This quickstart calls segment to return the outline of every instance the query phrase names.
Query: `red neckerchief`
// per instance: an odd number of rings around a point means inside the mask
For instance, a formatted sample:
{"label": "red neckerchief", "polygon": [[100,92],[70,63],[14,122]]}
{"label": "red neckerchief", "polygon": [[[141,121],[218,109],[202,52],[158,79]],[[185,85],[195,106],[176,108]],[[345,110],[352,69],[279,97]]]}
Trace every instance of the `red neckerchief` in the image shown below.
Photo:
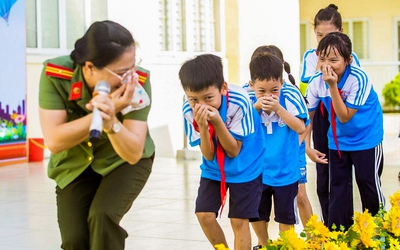
{"label": "red neckerchief", "polygon": [[319,108],[322,116],[323,118],[325,116],[324,111],[324,106],[323,102],[320,102]]}
{"label": "red neckerchief", "polygon": [[[341,154],[340,152],[338,140],[337,135],[336,124],[335,115],[335,111],[333,106],[332,99],[331,100],[331,123],[334,140],[335,143],[338,151],[339,158],[341,158]],[[342,89],[351,71],[351,69],[350,65],[347,65],[345,70],[339,82],[338,83],[338,91],[341,98],[342,100],[342,92],[341,87]]]}
{"label": "red neckerchief", "polygon": [[[339,157],[340,158],[341,158],[341,154],[340,152],[339,145],[337,137],[336,124],[335,117],[335,113],[332,100],[331,101],[331,124],[333,133],[334,141],[336,145]],[[342,94],[342,92],[339,88],[338,90],[340,97]]]}
{"label": "red neckerchief", "polygon": [[[214,144],[213,137],[214,139],[215,137],[217,146],[216,155],[217,162],[220,170],[221,175],[220,190],[221,203],[220,216],[221,217],[222,212],[226,202],[227,191],[226,182],[226,178],[224,170],[224,166],[225,154],[224,150],[217,137],[215,131],[213,127],[209,122],[208,124],[208,129],[210,136],[211,151],[214,152]],[[227,91],[226,98],[226,108],[227,109],[223,108],[220,110],[220,114],[225,124],[226,120],[226,117],[228,105],[229,104],[228,99],[228,93]],[[199,129],[197,124],[195,120],[193,118],[193,124],[194,128],[198,133]]]}

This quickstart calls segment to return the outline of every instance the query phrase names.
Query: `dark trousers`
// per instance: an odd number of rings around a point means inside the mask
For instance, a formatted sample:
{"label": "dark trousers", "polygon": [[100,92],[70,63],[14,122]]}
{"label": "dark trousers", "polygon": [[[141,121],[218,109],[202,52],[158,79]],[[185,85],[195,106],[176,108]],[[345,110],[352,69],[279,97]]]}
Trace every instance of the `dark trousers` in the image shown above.
{"label": "dark trousers", "polygon": [[341,158],[339,158],[337,150],[330,150],[330,167],[331,171],[330,200],[329,227],[334,223],[339,229],[339,225],[343,225],[347,229],[353,224],[352,215],[351,216],[347,213],[348,209],[353,203],[349,203],[348,200],[343,198],[348,196],[348,182],[352,180],[352,165],[354,165],[355,177],[360,194],[363,212],[366,208],[373,216],[378,212],[380,205],[385,203],[384,197],[381,188],[380,178],[383,168],[383,153],[382,144],[380,144],[376,147],[371,149],[358,151],[341,151]]}
{"label": "dark trousers", "polygon": [[92,168],[88,167],[79,177],[63,189],[56,187],[58,214],[58,220],[62,241],[62,249],[85,250],[115,250],[124,249],[127,233],[119,224],[124,215],[128,212],[133,202],[142,190],[150,175],[153,162],[153,158],[146,158],[133,165],[126,163],[123,164],[104,177],[94,172]]}
{"label": "dark trousers", "polygon": [[[313,131],[312,136],[314,148],[322,153],[324,153],[328,159],[329,163],[329,155],[328,140],[327,135],[330,125],[328,117],[329,116],[328,112],[321,101],[319,106],[316,110],[313,119]],[[330,183],[329,165],[327,164],[316,163],[316,189],[321,209],[322,219],[325,225],[328,226],[329,205]],[[347,207],[349,208],[348,215],[352,216],[354,210],[353,205],[352,180],[348,184],[348,192],[347,202],[352,203]]]}

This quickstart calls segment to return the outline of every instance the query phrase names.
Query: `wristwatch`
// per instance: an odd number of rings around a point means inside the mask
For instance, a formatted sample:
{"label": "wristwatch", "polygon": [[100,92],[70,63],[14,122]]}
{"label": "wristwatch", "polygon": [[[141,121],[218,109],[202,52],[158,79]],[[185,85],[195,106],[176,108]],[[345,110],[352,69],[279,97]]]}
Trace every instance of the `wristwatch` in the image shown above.
{"label": "wristwatch", "polygon": [[118,122],[118,121],[114,123],[110,131],[104,131],[108,134],[111,134],[118,133],[120,130],[121,129],[120,122]]}

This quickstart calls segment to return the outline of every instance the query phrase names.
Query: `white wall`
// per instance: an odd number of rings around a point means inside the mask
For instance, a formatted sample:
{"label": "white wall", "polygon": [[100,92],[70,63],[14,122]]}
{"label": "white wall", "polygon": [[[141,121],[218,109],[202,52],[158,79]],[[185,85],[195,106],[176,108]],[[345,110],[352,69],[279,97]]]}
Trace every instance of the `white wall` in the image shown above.
{"label": "white wall", "polygon": [[255,0],[239,0],[239,24],[240,66],[241,70],[240,75],[241,84],[248,81],[250,77],[248,67],[252,53],[259,45],[274,45],[280,48],[284,55],[285,61],[289,62],[291,67],[292,72],[298,82],[297,76],[299,75],[300,42],[299,19],[299,5],[298,0],[281,0],[277,1]]}
{"label": "white wall", "polygon": [[[126,0],[113,1],[109,0],[109,19],[120,23],[130,30],[140,46],[138,53],[143,60],[143,66],[151,71],[150,79],[152,84],[153,100],[152,108],[148,123],[157,147],[157,155],[174,157],[177,151],[183,148],[183,120],[181,110],[183,94],[179,81],[178,74],[181,64],[186,60],[194,56],[193,54],[183,53],[157,53],[159,45],[158,1]],[[299,48],[298,0],[267,1],[263,0],[238,0],[239,6],[239,43],[241,72],[240,77],[242,84],[249,79],[248,63],[253,50],[261,44],[275,44],[283,51],[286,61],[290,62],[293,70],[298,68]],[[42,137],[37,113],[38,107],[38,85],[43,61],[50,56],[37,56],[29,55],[27,61],[28,86],[27,109],[28,115],[28,137]]]}

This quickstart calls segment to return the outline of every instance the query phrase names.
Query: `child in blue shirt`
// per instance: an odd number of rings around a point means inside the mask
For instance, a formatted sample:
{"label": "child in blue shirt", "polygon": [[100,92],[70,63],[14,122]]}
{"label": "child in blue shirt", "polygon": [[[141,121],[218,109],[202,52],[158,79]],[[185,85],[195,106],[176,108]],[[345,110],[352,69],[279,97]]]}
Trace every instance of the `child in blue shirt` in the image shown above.
{"label": "child in blue shirt", "polygon": [[[313,131],[312,135],[313,143],[313,150],[311,147],[307,147],[307,154],[312,161],[316,162],[316,187],[318,198],[320,204],[322,217],[325,225],[328,223],[329,205],[329,182],[328,151],[328,145],[327,132],[330,124],[327,116],[327,112],[322,103],[321,103],[319,108],[315,110],[313,122]],[[338,7],[334,4],[330,4],[325,8],[320,9],[314,18],[314,33],[318,44],[324,36],[331,32],[343,32],[342,21],[341,15],[338,11]],[[319,70],[318,63],[318,54],[316,49],[310,49],[304,53],[300,87],[303,94],[305,94],[310,78]],[[352,65],[360,66],[359,60],[354,52],[352,54]],[[353,216],[353,207],[349,207],[348,215]],[[351,191],[347,198],[350,202],[353,199]],[[352,190],[352,183],[349,183],[349,190]]]}
{"label": "child in blue shirt", "polygon": [[260,217],[255,220],[251,220],[253,228],[258,237],[260,245],[264,246],[268,244],[267,222],[269,221],[272,205],[272,196],[274,205],[275,219],[279,224],[280,231],[284,231],[292,227],[296,222],[297,218],[296,214],[297,210],[296,197],[298,193],[298,182],[300,178],[299,157],[299,134],[305,133],[305,128],[308,124],[308,117],[306,104],[300,90],[292,84],[287,84],[283,79],[283,63],[281,59],[271,53],[266,53],[257,56],[252,59],[250,63],[251,86],[254,91],[257,100],[254,104],[255,109],[260,111],[259,114],[264,125],[263,128],[266,138],[266,145],[267,151],[264,162],[263,181],[263,191],[259,211]]}
{"label": "child in blue shirt", "polygon": [[321,101],[327,110],[330,123],[328,134],[330,181],[329,211],[335,211],[328,214],[328,226],[331,227],[334,223],[338,228],[340,224],[347,229],[353,224],[352,217],[348,212],[354,201],[348,201],[349,193],[348,183],[352,181],[352,164],[354,167],[356,180],[360,193],[363,210],[367,209],[373,216],[377,213],[382,202],[384,205],[384,198],[380,185],[380,176],[383,166],[383,151],[382,147],[383,133],[383,116],[378,97],[368,76],[361,68],[351,65],[352,57],[352,43],[348,36],[340,32],[333,32],[326,35],[318,44],[320,72],[311,77],[307,93],[307,99],[309,103],[310,116],[312,119],[320,101]]}
{"label": "child in blue shirt", "polygon": [[[306,190],[307,176],[306,146],[304,139],[306,132],[299,137],[300,150],[299,148],[299,164],[301,177],[299,180],[299,185],[298,189],[297,202],[300,218],[304,228],[313,212]],[[285,75],[289,81],[287,82],[296,86],[296,82],[294,78],[291,73],[291,69],[290,64],[286,61],[284,59],[282,51],[275,45],[263,45],[256,48],[252,54],[251,59],[268,52],[274,54],[280,59],[281,59]],[[254,104],[257,100],[254,94],[254,90],[251,90],[250,80],[248,84],[241,86],[249,92],[250,98]],[[306,100],[304,99],[305,104],[306,106]]]}
{"label": "child in blue shirt", "polygon": [[179,77],[187,99],[183,105],[184,127],[191,146],[199,145],[202,153],[201,175],[200,184],[196,201],[196,215],[203,230],[210,243],[214,246],[221,243],[228,247],[224,234],[216,219],[219,211],[224,206],[227,188],[229,191],[229,216],[235,236],[234,243],[234,249],[251,249],[251,237],[249,225],[249,219],[258,217],[258,205],[260,201],[262,186],[262,174],[264,163],[263,158],[265,154],[265,140],[260,119],[253,107],[246,91],[238,86],[227,84],[224,79],[222,62],[220,57],[209,54],[204,54],[187,61],[182,66],[179,72]]}

